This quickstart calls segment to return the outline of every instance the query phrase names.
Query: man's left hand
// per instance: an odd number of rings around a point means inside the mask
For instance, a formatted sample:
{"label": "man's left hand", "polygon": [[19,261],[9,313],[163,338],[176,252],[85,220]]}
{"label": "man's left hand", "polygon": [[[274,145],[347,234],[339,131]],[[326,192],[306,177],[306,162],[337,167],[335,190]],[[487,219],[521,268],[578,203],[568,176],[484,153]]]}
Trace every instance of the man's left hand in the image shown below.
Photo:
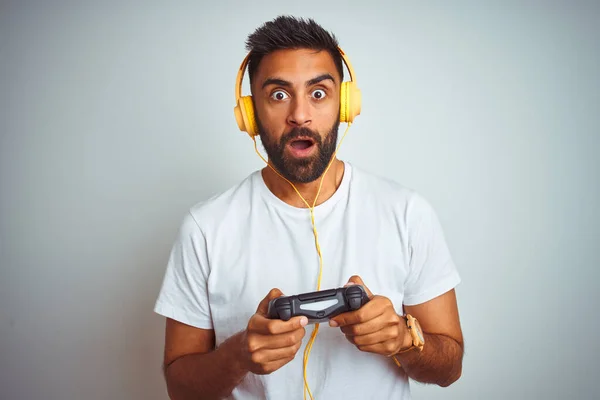
{"label": "man's left hand", "polygon": [[403,318],[397,314],[390,299],[383,296],[373,295],[359,276],[352,276],[345,286],[356,284],[363,286],[370,300],[358,310],[340,314],[330,320],[330,326],[339,327],[349,341],[362,351],[375,353],[387,356],[395,355],[401,350],[410,346],[410,335]]}

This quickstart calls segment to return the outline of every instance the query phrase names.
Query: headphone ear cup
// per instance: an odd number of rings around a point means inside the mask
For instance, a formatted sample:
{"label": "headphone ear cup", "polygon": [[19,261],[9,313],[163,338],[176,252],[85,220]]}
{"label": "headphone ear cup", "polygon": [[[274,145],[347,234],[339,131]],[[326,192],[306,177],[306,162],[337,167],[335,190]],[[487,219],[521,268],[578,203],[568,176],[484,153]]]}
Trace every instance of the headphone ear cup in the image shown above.
{"label": "headphone ear cup", "polygon": [[234,109],[234,113],[236,121],[240,130],[248,133],[252,137],[258,135],[258,131],[256,122],[255,117],[253,104],[251,96],[244,96],[239,99],[238,105]]}
{"label": "headphone ear cup", "polygon": [[350,81],[348,82],[343,82],[340,89],[340,122],[344,123],[353,122],[354,118],[361,113],[362,95],[360,89],[356,86],[355,82]]}

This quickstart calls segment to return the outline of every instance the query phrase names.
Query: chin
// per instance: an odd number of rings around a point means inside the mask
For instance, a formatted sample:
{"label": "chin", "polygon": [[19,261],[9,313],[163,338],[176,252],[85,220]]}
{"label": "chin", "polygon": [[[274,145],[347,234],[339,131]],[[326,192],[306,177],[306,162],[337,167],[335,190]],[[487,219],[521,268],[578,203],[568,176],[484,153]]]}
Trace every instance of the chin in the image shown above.
{"label": "chin", "polygon": [[316,167],[312,162],[311,165],[305,166],[297,166],[291,169],[294,173],[289,173],[290,169],[286,170],[286,178],[294,182],[301,183],[305,184],[314,182],[321,177],[323,171],[315,171]]}

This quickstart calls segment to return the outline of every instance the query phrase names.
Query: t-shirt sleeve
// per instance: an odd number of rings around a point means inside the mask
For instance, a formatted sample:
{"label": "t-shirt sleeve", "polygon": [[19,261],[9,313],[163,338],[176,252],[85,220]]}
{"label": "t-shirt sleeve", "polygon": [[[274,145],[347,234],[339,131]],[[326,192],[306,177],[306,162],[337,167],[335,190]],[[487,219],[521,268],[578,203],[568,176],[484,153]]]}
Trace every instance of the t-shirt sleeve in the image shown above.
{"label": "t-shirt sleeve", "polygon": [[209,270],[204,236],[192,214],[188,213],[184,218],[179,230],[178,235],[172,247],[162,284],[154,309],[156,313],[161,315],[195,327],[206,329],[213,329],[208,297],[208,280]]}
{"label": "t-shirt sleeve", "polygon": [[407,218],[409,254],[410,258],[408,275],[405,284],[404,305],[414,305],[423,303],[441,295],[454,288],[460,283],[461,279],[449,251],[441,225],[436,213],[428,201],[418,194],[414,194],[409,203],[407,211]]}

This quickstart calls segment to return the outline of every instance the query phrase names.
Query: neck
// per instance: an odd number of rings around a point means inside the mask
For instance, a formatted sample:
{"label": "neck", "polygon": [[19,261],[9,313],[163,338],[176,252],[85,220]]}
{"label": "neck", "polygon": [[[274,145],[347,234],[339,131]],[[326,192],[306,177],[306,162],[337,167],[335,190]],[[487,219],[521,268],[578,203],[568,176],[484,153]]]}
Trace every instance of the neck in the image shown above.
{"label": "neck", "polygon": [[[315,207],[332,197],[341,183],[344,172],[344,163],[336,158],[323,178],[323,175],[311,183],[300,183],[292,182],[298,191],[311,207],[319,190],[322,178],[323,181]],[[306,204],[302,200],[292,186],[273,171],[268,165],[262,171],[262,176],[265,183],[269,190],[277,197],[284,202],[292,206],[300,208],[307,208]]]}

